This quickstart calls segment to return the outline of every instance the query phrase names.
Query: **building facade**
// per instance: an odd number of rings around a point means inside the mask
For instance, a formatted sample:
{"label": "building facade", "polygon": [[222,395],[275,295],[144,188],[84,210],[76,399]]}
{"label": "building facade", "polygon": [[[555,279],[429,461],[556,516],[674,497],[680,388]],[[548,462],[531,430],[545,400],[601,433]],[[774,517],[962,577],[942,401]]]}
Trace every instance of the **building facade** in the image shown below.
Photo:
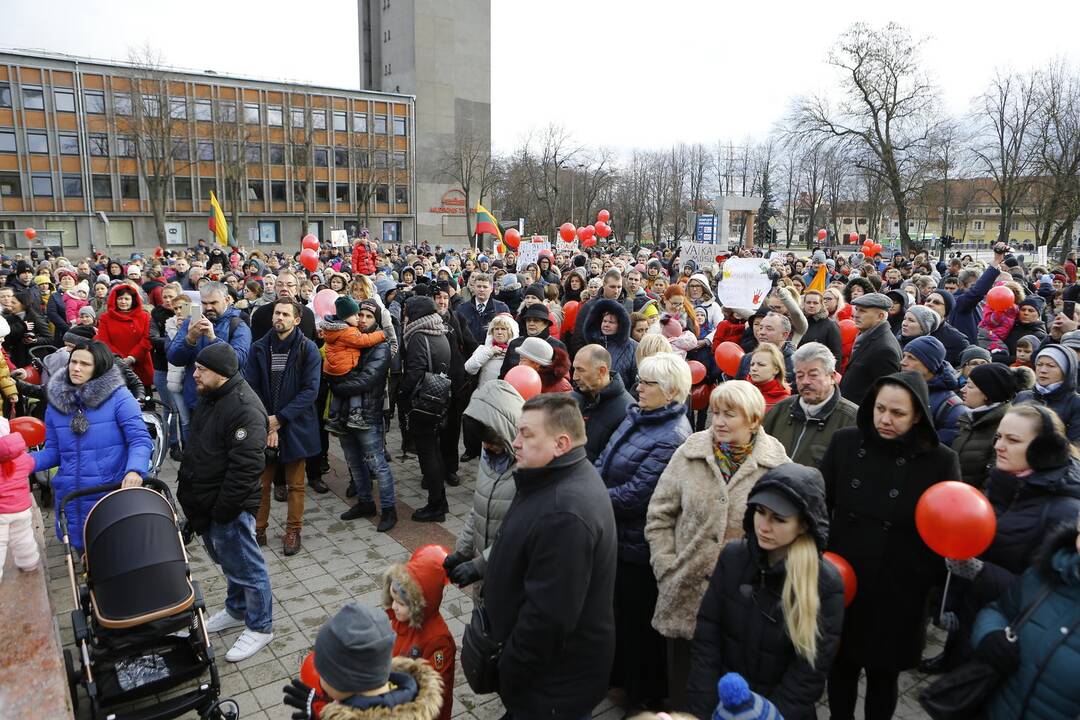
{"label": "building facade", "polygon": [[363,226],[386,241],[415,241],[415,101],[410,95],[320,87],[101,62],[59,55],[0,52],[0,242],[9,248],[28,246],[22,228],[38,229],[38,243],[89,252],[92,248],[111,253],[153,248],[159,244],[158,220],[162,221],[165,246],[192,246],[201,238],[213,241],[207,226],[210,192],[214,190],[230,226],[232,244],[294,251],[306,231],[329,243],[331,230],[344,229],[354,236]]}
{"label": "building facade", "polygon": [[361,86],[369,90],[410,94],[416,96],[416,221],[419,240],[435,244],[464,246],[468,241],[465,214],[473,209],[466,208],[460,186],[445,173],[447,155],[462,142],[490,153],[491,137],[490,0],[358,0]]}

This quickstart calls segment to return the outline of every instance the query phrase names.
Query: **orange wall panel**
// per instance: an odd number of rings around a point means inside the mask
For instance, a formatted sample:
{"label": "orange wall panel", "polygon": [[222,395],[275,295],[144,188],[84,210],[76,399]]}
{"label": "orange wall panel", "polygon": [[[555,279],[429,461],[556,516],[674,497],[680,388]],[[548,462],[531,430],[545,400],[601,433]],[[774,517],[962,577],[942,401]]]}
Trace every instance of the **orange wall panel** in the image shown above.
{"label": "orange wall panel", "polygon": [[29,155],[31,170],[40,172],[43,171],[47,171],[51,170],[51,165],[49,156],[41,155]]}
{"label": "orange wall panel", "polygon": [[29,110],[25,112],[26,128],[45,128],[46,124],[45,111]]}
{"label": "orange wall panel", "polygon": [[85,204],[83,200],[79,199],[65,199],[64,204],[64,212],[85,212]]}
{"label": "orange wall panel", "polygon": [[[82,78],[83,87],[87,89],[97,89],[99,90],[104,88],[104,76],[93,74],[84,74]],[[126,85],[122,86],[117,84],[117,78],[113,78],[112,81],[114,87],[126,89]]]}
{"label": "orange wall panel", "polygon": [[22,83],[27,84],[42,84],[42,73],[40,69],[36,68],[21,67],[19,70],[19,76]]}
{"label": "orange wall panel", "polygon": [[14,112],[10,109],[0,109],[0,126],[10,127],[14,125]]}
{"label": "orange wall panel", "polygon": [[20,212],[24,210],[23,202],[21,198],[17,197],[4,197],[2,200],[2,209],[6,211]]}
{"label": "orange wall panel", "polygon": [[194,96],[197,98],[211,98],[213,95],[211,85],[196,84],[194,87]]}
{"label": "orange wall panel", "polygon": [[73,87],[74,83],[73,73],[60,71],[52,71],[52,85],[55,87]]}
{"label": "orange wall panel", "polygon": [[72,113],[59,113],[57,116],[57,127],[62,130],[78,130],[78,122],[76,114]]}
{"label": "orange wall panel", "polygon": [[81,162],[79,156],[63,156],[60,160],[61,171],[69,174],[81,172]]}
{"label": "orange wall panel", "polygon": [[12,170],[17,171],[19,168],[19,159],[17,155],[13,154],[8,154],[0,154],[0,170]]}

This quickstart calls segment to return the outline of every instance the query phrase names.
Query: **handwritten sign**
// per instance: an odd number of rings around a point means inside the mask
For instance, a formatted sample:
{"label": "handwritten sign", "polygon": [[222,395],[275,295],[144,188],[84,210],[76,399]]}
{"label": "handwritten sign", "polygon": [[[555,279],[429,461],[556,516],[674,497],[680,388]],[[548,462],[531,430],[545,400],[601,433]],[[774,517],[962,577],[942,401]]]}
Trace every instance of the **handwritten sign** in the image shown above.
{"label": "handwritten sign", "polygon": [[570,242],[563,241],[560,236],[560,238],[556,240],[556,254],[572,255],[578,252],[578,242],[576,239]]}
{"label": "handwritten sign", "polygon": [[545,239],[539,239],[540,236],[534,236],[527,241],[524,238],[519,245],[516,263],[517,269],[523,269],[531,263],[537,263],[541,250],[551,250],[551,243]]}
{"label": "handwritten sign", "polygon": [[722,275],[717,290],[717,299],[723,306],[756,311],[770,291],[772,284],[768,276],[769,268],[769,261],[759,258],[728,258],[723,266]]}
{"label": "handwritten sign", "polygon": [[692,259],[699,268],[704,264],[715,264],[717,255],[721,253],[721,247],[715,244],[686,241],[680,242],[680,253],[679,258],[682,263]]}

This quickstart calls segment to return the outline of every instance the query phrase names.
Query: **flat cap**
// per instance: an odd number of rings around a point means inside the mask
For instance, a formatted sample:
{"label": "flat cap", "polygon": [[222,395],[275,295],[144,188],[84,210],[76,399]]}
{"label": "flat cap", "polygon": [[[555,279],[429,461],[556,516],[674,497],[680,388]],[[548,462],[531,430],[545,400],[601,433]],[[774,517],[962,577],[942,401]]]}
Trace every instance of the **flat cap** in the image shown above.
{"label": "flat cap", "polygon": [[894,301],[882,293],[867,293],[853,300],[851,304],[859,307],[874,308],[888,311],[893,305]]}

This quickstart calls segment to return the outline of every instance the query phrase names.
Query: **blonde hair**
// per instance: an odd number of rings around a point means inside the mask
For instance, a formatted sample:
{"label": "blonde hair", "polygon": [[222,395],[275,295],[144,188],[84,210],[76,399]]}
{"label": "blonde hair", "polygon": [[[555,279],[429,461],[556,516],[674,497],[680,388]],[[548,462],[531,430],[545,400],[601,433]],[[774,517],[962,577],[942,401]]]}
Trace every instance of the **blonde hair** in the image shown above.
{"label": "blonde hair", "polygon": [[711,394],[709,400],[710,409],[714,414],[721,412],[726,408],[737,410],[754,430],[760,427],[765,414],[765,401],[760,391],[750,382],[743,380],[729,380],[718,385]]}
{"label": "blonde hair", "polygon": [[818,585],[821,559],[816,545],[809,533],[803,533],[789,546],[785,561],[786,573],[781,595],[782,607],[788,634],[796,652],[814,666],[816,662],[820,600]]}
{"label": "blonde hair", "polygon": [[689,393],[692,385],[690,369],[686,361],[680,356],[672,352],[662,352],[643,359],[638,365],[640,379],[656,382],[669,401],[684,402]]}
{"label": "blonde hair", "polygon": [[350,281],[348,288],[348,293],[356,300],[373,299],[375,293],[375,289],[373,283],[366,275],[359,274]]}
{"label": "blonde hair", "polygon": [[639,365],[645,359],[660,353],[670,353],[674,352],[673,348],[668,340],[662,335],[655,333],[646,333],[638,343],[635,353],[636,363]]}
{"label": "blonde hair", "polygon": [[782,384],[786,383],[786,368],[783,354],[775,344],[762,341],[752,353],[752,356],[760,353],[768,355],[777,371],[777,377]]}

